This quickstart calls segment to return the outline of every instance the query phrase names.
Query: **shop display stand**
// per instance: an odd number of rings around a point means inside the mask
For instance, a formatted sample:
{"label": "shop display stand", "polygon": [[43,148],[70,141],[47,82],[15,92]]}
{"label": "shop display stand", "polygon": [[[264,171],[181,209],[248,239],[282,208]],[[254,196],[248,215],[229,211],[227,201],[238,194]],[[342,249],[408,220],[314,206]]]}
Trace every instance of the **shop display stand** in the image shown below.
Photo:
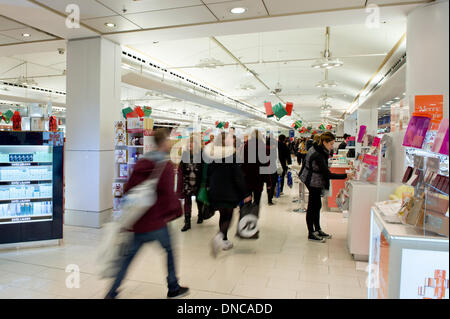
{"label": "shop display stand", "polygon": [[414,148],[407,148],[405,156],[407,169],[402,183],[414,187],[414,196],[408,201],[403,199],[402,216],[397,216],[396,210],[391,209],[395,215],[384,210],[377,204],[371,208],[371,216],[369,270],[369,278],[368,297],[381,299],[385,298],[396,299],[449,299],[449,293],[449,259],[448,250],[449,246],[448,235],[449,224],[448,220],[448,154],[445,155],[431,152],[429,145],[433,143],[429,136],[435,134],[431,132],[425,141],[422,149]]}
{"label": "shop display stand", "polygon": [[124,186],[131,175],[135,165],[140,157],[153,149],[153,119],[149,118],[129,118],[125,120],[117,121],[114,124],[115,146],[114,180],[112,185],[113,199],[113,216],[116,217],[120,211],[120,201],[124,192]]}

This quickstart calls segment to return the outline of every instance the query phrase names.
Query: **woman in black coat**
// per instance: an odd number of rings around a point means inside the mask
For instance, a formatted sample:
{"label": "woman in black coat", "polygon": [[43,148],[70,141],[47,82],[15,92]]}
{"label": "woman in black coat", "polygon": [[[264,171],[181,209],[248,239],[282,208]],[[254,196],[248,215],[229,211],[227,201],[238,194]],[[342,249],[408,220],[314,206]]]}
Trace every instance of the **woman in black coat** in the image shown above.
{"label": "woman in black coat", "polygon": [[214,238],[212,242],[212,253],[215,257],[220,250],[227,250],[232,248],[233,244],[227,239],[227,234],[232,218],[233,211],[244,198],[245,203],[251,201],[250,193],[247,189],[245,181],[241,169],[236,160],[236,152],[232,135],[223,132],[218,136],[214,143],[207,145],[204,150],[204,159],[208,164],[208,177],[207,181],[208,193],[211,209],[219,211],[220,215],[219,225],[220,231]]}
{"label": "woman in black coat", "polygon": [[[194,143],[195,137],[192,135],[189,140],[189,149],[183,152],[181,161],[179,167],[179,172],[178,176],[181,176],[182,180],[182,188],[181,193],[184,200],[184,209],[185,223],[181,231],[184,232],[191,228],[192,202],[192,196],[197,196],[201,184],[202,176],[202,171],[203,165],[202,160],[201,141],[199,137]],[[197,223],[200,224],[203,222],[203,218],[202,214],[203,210],[203,203],[197,200],[196,201],[198,212],[198,216]]]}
{"label": "woman in black coat", "polygon": [[328,167],[328,163],[329,155],[333,148],[335,140],[335,136],[330,132],[326,132],[320,135],[319,143],[314,143],[307,153],[304,165],[300,173],[300,179],[307,187],[309,191],[308,206],[306,216],[306,220],[308,228],[308,239],[312,241],[324,242],[326,238],[330,238],[332,236],[322,231],[320,225],[320,212],[322,204],[321,197],[329,190],[330,184],[330,179],[341,179],[352,178],[353,174],[339,174],[331,173]]}

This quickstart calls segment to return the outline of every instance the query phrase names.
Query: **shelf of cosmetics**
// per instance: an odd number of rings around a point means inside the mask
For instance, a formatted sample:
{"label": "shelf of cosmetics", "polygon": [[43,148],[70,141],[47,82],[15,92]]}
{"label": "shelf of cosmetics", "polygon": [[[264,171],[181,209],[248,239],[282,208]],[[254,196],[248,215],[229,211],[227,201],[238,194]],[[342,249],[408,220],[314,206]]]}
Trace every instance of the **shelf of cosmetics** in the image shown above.
{"label": "shelf of cosmetics", "polygon": [[52,215],[53,211],[52,201],[44,201],[42,202],[16,203],[0,204],[0,218],[8,218],[20,216],[35,216]]}
{"label": "shelf of cosmetics", "polygon": [[52,198],[52,183],[47,184],[42,184],[20,185],[0,185],[0,201],[5,201],[20,200],[29,199]]}
{"label": "shelf of cosmetics", "polygon": [[14,166],[0,167],[0,182],[8,182],[31,181],[43,181],[52,180],[52,166],[48,165],[46,166]]}
{"label": "shelf of cosmetics", "polygon": [[22,153],[0,153],[0,163],[30,163],[43,162],[48,163],[52,162],[53,158],[53,156],[51,152],[26,152]]}

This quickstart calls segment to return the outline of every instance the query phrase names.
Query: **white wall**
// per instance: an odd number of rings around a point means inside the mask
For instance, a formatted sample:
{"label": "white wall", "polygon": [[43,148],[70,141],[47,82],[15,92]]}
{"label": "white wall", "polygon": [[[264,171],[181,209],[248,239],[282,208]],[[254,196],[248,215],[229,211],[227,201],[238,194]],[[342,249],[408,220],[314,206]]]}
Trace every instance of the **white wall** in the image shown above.
{"label": "white wall", "polygon": [[449,71],[449,0],[432,2],[412,11],[408,16],[407,21],[407,68],[406,91],[409,101],[411,114],[414,109],[414,95],[425,95],[444,94],[444,118],[448,118]]}

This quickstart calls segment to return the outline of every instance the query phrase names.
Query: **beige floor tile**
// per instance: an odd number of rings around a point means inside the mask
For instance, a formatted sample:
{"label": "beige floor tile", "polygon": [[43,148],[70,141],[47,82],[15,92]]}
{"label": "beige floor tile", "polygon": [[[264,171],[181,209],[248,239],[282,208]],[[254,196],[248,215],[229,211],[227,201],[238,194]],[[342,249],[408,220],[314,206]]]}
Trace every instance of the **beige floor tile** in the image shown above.
{"label": "beige floor tile", "polygon": [[238,285],[233,289],[232,294],[234,295],[253,298],[264,299],[292,299],[296,298],[296,291],[292,290],[285,289],[265,288],[261,289],[261,288],[249,286]]}
{"label": "beige floor tile", "polygon": [[363,288],[350,286],[339,284],[330,284],[330,295],[333,296],[340,296],[349,298],[360,299],[366,299],[367,297],[367,290]]}
{"label": "beige floor tile", "polygon": [[287,289],[302,292],[307,292],[323,294],[329,294],[329,287],[328,283],[316,282],[310,282],[297,280],[277,279],[271,279],[268,284],[268,288]]}

